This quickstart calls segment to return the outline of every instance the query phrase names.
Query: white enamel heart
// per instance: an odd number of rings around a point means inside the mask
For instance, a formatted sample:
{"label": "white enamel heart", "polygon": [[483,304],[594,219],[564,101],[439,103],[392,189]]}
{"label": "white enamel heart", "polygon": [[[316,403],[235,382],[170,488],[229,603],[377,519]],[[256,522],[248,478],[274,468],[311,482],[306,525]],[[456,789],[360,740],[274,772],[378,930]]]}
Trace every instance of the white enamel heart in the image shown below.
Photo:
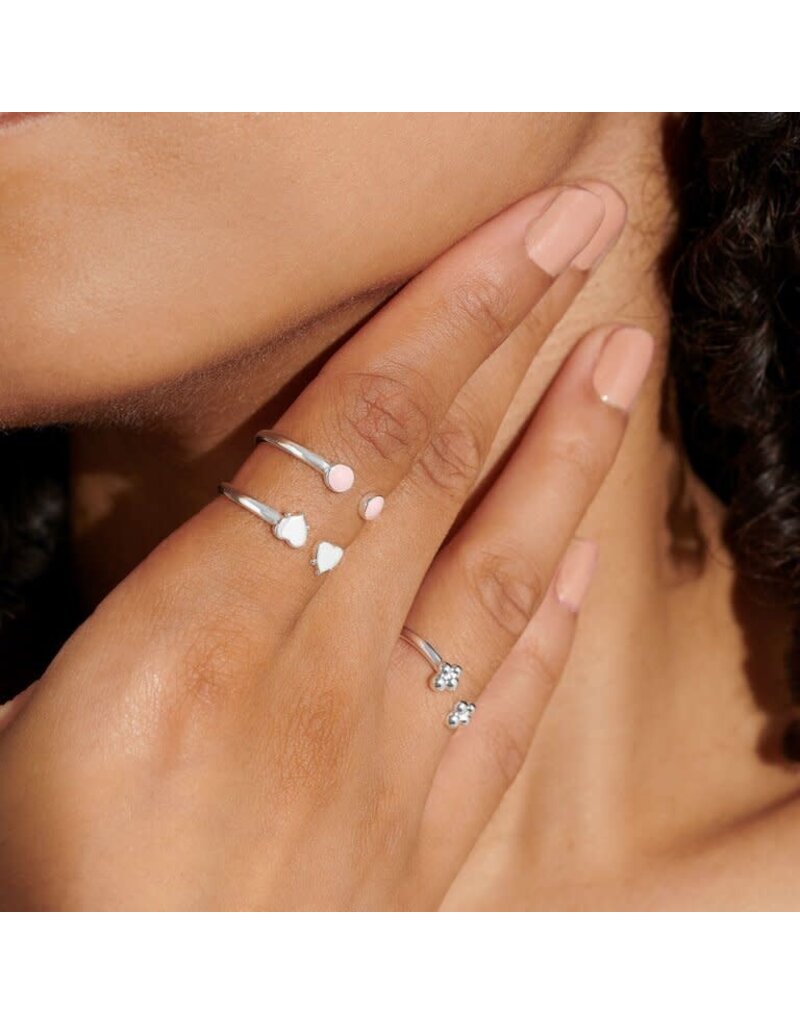
{"label": "white enamel heart", "polygon": [[336,567],[342,559],[344,552],[340,546],[327,541],[322,541],[317,544],[311,563],[315,568],[317,576],[329,571]]}
{"label": "white enamel heart", "polygon": [[283,517],[275,526],[273,530],[275,536],[293,548],[299,548],[305,545],[308,535],[308,527],[304,515],[300,514],[290,514]]}

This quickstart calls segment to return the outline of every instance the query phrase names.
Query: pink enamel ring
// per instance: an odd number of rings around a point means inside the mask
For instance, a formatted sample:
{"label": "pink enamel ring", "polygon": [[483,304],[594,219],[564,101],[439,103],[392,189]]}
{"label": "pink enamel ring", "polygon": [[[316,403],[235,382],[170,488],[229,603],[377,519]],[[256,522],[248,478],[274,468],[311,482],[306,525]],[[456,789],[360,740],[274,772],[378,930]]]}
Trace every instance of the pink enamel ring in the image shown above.
{"label": "pink enamel ring", "polygon": [[359,515],[366,521],[371,521],[377,518],[383,510],[385,502],[384,498],[380,495],[370,493],[363,496],[359,503]]}
{"label": "pink enamel ring", "polygon": [[322,476],[328,489],[337,493],[344,493],[351,489],[355,480],[355,475],[351,467],[341,463],[333,463],[275,431],[263,430],[257,433],[256,442],[269,444],[290,455],[314,469]]}

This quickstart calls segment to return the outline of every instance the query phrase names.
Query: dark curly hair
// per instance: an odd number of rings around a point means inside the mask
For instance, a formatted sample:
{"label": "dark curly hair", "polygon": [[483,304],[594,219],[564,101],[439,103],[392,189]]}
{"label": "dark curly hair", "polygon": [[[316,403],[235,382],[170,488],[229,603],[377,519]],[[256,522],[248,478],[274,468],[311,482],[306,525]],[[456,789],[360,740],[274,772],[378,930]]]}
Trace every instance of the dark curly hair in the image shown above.
{"label": "dark curly hair", "polygon": [[[726,539],[741,576],[765,584],[800,622],[800,115],[783,113],[747,114],[706,114],[684,115],[678,131],[675,191],[679,220],[675,243],[666,258],[672,309],[670,376],[685,449],[692,468],[727,505]],[[42,671],[80,615],[69,593],[65,522],[66,499],[65,448],[63,432],[21,432],[0,440],[4,492],[0,492],[0,660],[4,670],[0,698],[10,696]],[[788,674],[794,699],[800,701],[800,626],[795,627]],[[788,758],[800,761],[800,725],[787,731],[783,750]]]}
{"label": "dark curly hair", "polygon": [[[683,158],[677,192],[679,219],[671,277],[672,323],[670,369],[685,450],[695,471],[728,507],[724,536],[742,577],[763,585],[796,615],[787,668],[792,697],[800,701],[800,266],[800,115],[789,113],[695,114],[686,117],[680,129]],[[786,733],[783,752],[790,760],[800,760],[800,727],[795,724]]]}

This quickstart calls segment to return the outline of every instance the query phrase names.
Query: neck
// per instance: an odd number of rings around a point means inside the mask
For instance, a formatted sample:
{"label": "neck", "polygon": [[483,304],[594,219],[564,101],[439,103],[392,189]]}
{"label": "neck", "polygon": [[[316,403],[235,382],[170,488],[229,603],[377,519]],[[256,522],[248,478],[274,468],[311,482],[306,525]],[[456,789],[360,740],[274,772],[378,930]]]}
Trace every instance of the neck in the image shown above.
{"label": "neck", "polygon": [[[622,240],[546,345],[554,364],[574,340],[597,323],[625,320],[647,327],[659,342],[660,362],[633,414],[621,454],[578,532],[599,542],[599,566],[582,614],[575,647],[524,769],[476,854],[476,859],[505,860],[516,878],[521,868],[533,882],[537,902],[548,888],[629,868],[632,857],[647,857],[704,839],[714,829],[748,819],[797,790],[797,781],[780,760],[778,745],[788,699],[783,664],[785,620],[774,608],[766,608],[737,578],[722,538],[724,510],[689,470],[673,427],[664,382],[669,320],[659,263],[670,236],[673,212],[666,169],[652,160],[659,147],[654,122],[643,122],[640,131],[604,132],[604,146],[576,161],[573,177],[603,177],[619,186],[629,203],[629,222]],[[533,366],[510,417],[514,426],[529,412],[551,372]]]}
{"label": "neck", "polygon": [[[584,866],[687,837],[708,826],[710,812],[736,818],[785,795],[792,782],[756,755],[771,695],[754,677],[781,677],[768,657],[752,650],[740,620],[755,622],[759,613],[737,589],[720,540],[721,509],[685,469],[677,444],[662,431],[660,380],[654,379],[637,407],[619,459],[580,531],[600,541],[600,564],[569,665],[526,766],[478,856],[495,856],[495,839],[513,835],[528,864],[563,865],[567,851]],[[209,500],[215,486],[249,452],[254,429],[275,420],[331,350],[390,294],[389,286],[359,297],[260,346],[247,358],[182,381],[143,401],[139,424],[85,428],[75,431],[74,460],[75,534],[79,576],[90,604],[103,595],[164,536]],[[608,119],[559,177],[601,177],[617,186],[629,202],[629,225],[622,239],[537,358],[502,427],[492,458],[500,459],[566,351],[583,332],[596,324],[623,319],[648,327],[666,347],[668,315],[656,265],[670,234],[671,209],[666,169],[660,164],[662,122],[651,117]]]}

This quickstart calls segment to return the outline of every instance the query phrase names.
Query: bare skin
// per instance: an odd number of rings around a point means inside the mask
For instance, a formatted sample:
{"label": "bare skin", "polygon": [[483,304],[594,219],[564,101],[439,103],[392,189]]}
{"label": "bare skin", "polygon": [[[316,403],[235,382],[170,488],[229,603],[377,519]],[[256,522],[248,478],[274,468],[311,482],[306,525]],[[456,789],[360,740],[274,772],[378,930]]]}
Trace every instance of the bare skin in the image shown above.
{"label": "bare skin", "polygon": [[[678,556],[669,523],[681,469],[680,455],[658,427],[661,396],[657,371],[639,402],[623,450],[578,531],[600,543],[600,562],[570,660],[519,778],[450,889],[446,908],[790,908],[798,902],[794,865],[797,841],[797,776],[759,754],[763,732],[780,700],[780,622],[760,612],[743,596],[733,605],[734,578],[718,540],[721,512],[699,484],[689,478],[685,503],[697,510],[707,545],[706,555]],[[488,464],[496,463],[575,339],[598,322],[633,321],[651,329],[662,348],[657,363],[663,372],[666,309],[652,267],[668,236],[670,209],[659,159],[660,120],[646,117],[567,121],[542,133],[561,142],[527,168],[522,144],[516,157],[485,171],[494,190],[454,197],[401,261],[396,253],[359,274],[351,264],[342,271],[357,299],[350,307],[334,309],[348,296],[344,280],[314,295],[308,306],[278,312],[266,335],[312,308],[329,308],[301,338],[290,335],[242,368],[232,362],[206,380],[178,387],[165,398],[141,397],[135,414],[150,430],[90,429],[76,436],[76,526],[86,591],[92,598],[103,594],[162,537],[207,501],[209,487],[242,458],[265,395],[278,395],[309,361],[373,308],[394,285],[468,228],[536,184],[599,177],[617,186],[629,203],[629,226],[621,242],[547,342],[505,419]],[[102,405],[125,384],[113,366],[107,378],[92,381],[92,393],[30,395],[24,412],[7,401],[8,417],[27,420],[61,402],[84,408],[89,398]],[[141,365],[135,373],[144,385],[188,369],[197,352],[218,358],[207,340],[197,339],[179,367]],[[137,510],[156,487],[176,497],[142,530]],[[99,525],[103,518],[124,541],[110,563]],[[50,358],[63,326],[55,322],[52,343],[41,345],[41,359]],[[267,406],[276,413],[289,402],[286,394]],[[100,339],[79,331],[83,343],[96,349]],[[235,407],[213,396],[236,393]],[[299,289],[314,292],[300,274]],[[153,323],[164,319],[155,303]],[[301,232],[298,247],[312,245]],[[264,308],[277,307],[273,293]]]}
{"label": "bare skin", "polygon": [[[611,325],[590,332],[567,359],[513,459],[445,547],[441,547],[473,488],[513,388],[548,331],[548,314],[561,312],[624,224],[624,205],[609,186],[547,189],[514,205],[445,253],[342,347],[278,420],[277,430],[346,461],[389,506],[378,524],[360,523],[346,486],[308,488],[309,468],[255,450],[223,493],[265,496],[285,513],[270,539],[261,522],[219,498],[177,529],[107,596],[24,697],[7,708],[0,737],[1,905],[14,908],[291,909],[436,909],[512,778],[562,670],[597,556],[594,543],[571,538],[617,451],[633,403],[651,363],[654,340],[644,331]],[[442,635],[444,611],[469,636],[480,636],[457,699],[426,686],[421,658],[399,639],[404,621],[428,635]],[[303,558],[307,522],[314,538],[347,550],[341,569],[323,580],[321,548]],[[480,697],[481,715],[466,744],[451,731],[468,724]],[[523,530],[536,505],[540,526],[535,536]],[[290,543],[279,528],[291,522],[303,529]],[[469,805],[457,800],[457,783],[468,786]],[[482,383],[486,372],[497,379],[491,395]]]}

